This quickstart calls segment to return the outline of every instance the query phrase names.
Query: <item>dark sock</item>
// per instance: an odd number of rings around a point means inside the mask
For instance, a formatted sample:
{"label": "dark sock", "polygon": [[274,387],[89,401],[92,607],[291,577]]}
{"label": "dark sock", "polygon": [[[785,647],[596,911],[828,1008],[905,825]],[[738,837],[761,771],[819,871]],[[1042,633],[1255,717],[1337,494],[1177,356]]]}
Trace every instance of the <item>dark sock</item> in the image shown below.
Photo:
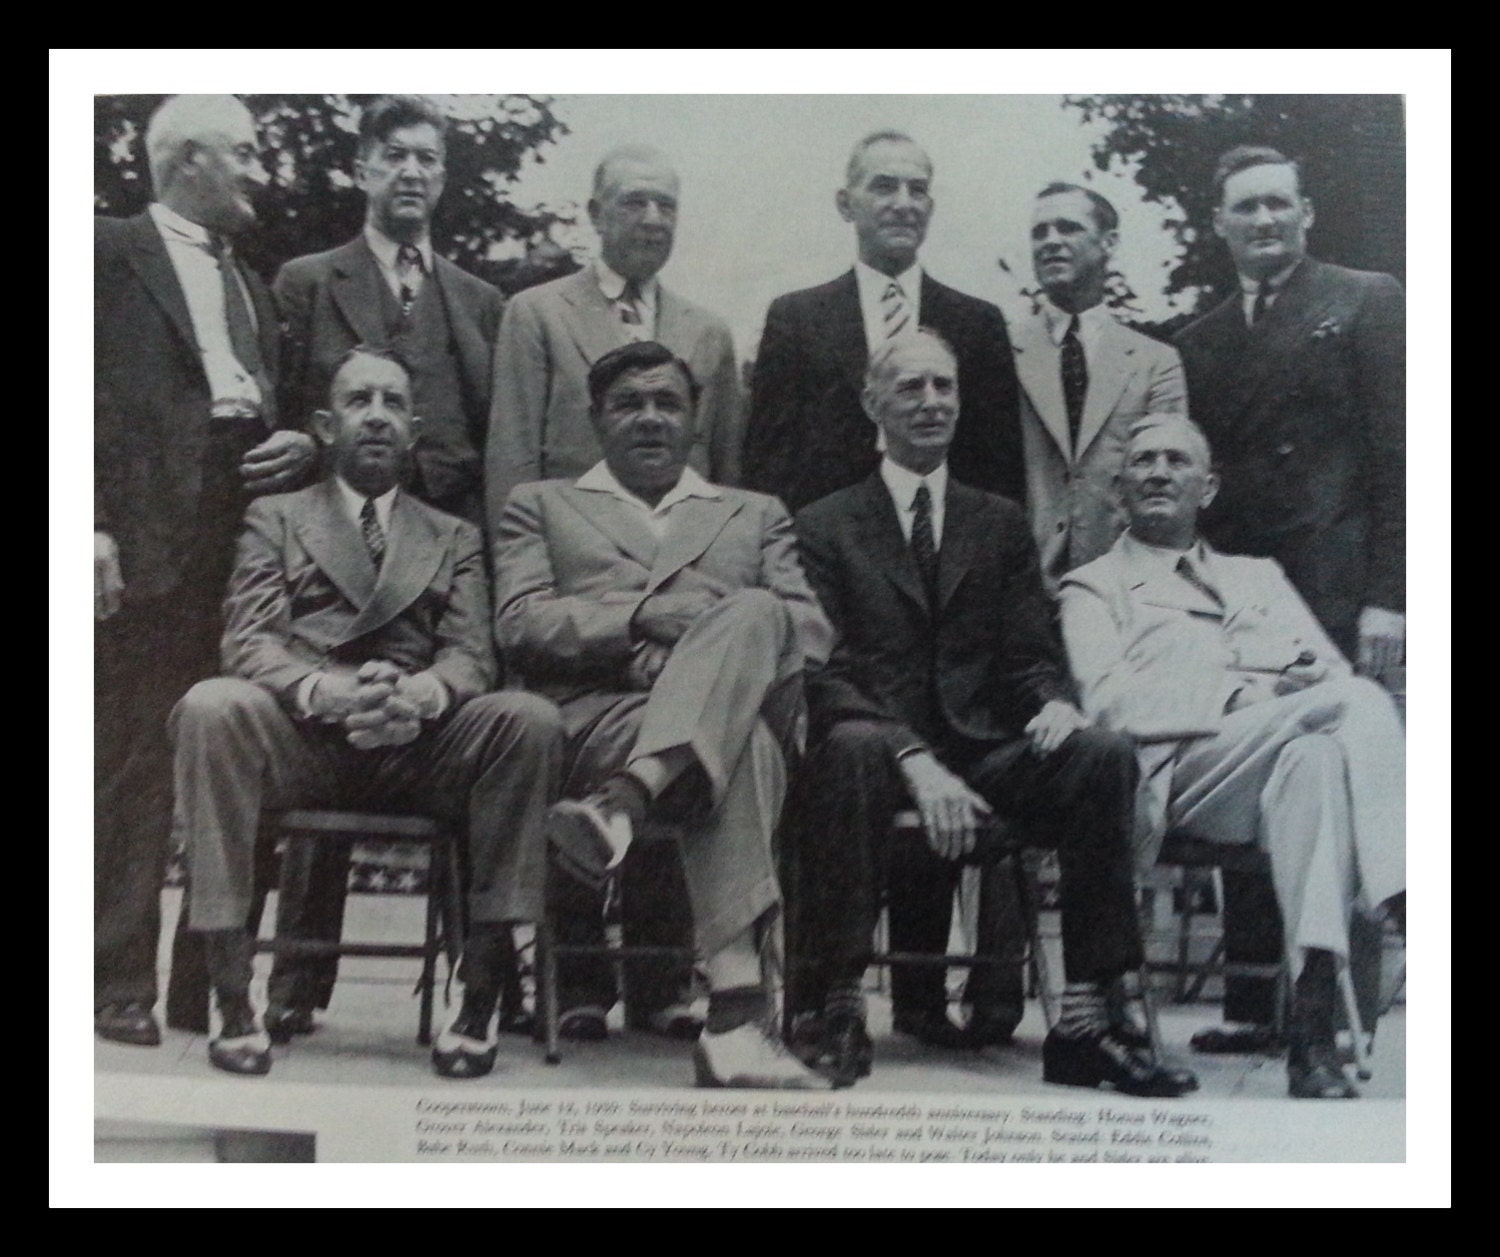
{"label": "dark sock", "polygon": [[865,1002],[859,982],[839,983],[830,989],[824,1001],[824,1012],[830,1018],[841,1016],[857,1016],[863,1018],[865,1014]]}
{"label": "dark sock", "polygon": [[765,1019],[769,1011],[768,1001],[764,989],[759,986],[745,986],[710,992],[706,1026],[707,1033],[716,1034],[726,1033],[752,1022]]}
{"label": "dark sock", "polygon": [[609,775],[598,792],[604,797],[605,810],[617,810],[628,816],[633,826],[637,826],[644,821],[651,797],[644,783],[636,776],[626,771],[622,771]]}
{"label": "dark sock", "polygon": [[1332,1044],[1335,1035],[1334,1008],[1337,962],[1332,953],[1322,949],[1309,949],[1303,968],[1294,985],[1291,1025],[1292,1037],[1300,1044]]}

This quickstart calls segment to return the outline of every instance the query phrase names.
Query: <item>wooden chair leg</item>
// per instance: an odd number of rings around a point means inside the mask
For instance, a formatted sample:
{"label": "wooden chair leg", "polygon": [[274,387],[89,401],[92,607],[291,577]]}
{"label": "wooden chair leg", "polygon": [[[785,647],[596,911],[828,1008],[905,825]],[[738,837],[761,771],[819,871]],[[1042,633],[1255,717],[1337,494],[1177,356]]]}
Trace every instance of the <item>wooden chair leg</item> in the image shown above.
{"label": "wooden chair leg", "polygon": [[1010,861],[1014,872],[1017,897],[1027,929],[1031,953],[1029,967],[1041,1001],[1046,1025],[1049,1031],[1055,1026],[1057,1019],[1044,945],[1040,932],[1039,916],[1032,891],[1030,874],[1023,856],[1017,852]]}
{"label": "wooden chair leg", "polygon": [[543,1023],[545,1062],[551,1066],[560,1063],[560,1047],[557,961],[551,923],[544,918],[536,924],[535,947],[538,992]]}
{"label": "wooden chair leg", "polygon": [[443,871],[441,866],[447,863],[447,854],[441,841],[434,841],[429,847],[428,881],[425,908],[424,937],[424,952],[418,986],[420,1001],[418,1045],[429,1046],[432,1040],[432,1025],[437,956],[439,949],[439,887],[446,879],[440,880]]}

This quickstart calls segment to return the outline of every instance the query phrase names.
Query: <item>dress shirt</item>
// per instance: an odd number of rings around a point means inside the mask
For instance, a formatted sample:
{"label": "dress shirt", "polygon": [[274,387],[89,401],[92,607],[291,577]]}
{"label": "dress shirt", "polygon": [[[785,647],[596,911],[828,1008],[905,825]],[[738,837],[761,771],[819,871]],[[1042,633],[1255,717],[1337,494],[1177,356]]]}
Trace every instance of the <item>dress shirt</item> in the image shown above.
{"label": "dress shirt", "polygon": [[[364,238],[391,293],[399,300],[402,286],[399,275],[397,258],[401,245],[388,237],[372,224],[366,223],[364,230]],[[433,275],[434,260],[430,237],[425,236],[414,244],[422,260],[424,278]]]}
{"label": "dress shirt", "polygon": [[906,271],[894,277],[883,274],[860,260],[854,266],[867,349],[872,351],[886,341],[884,312],[882,299],[893,278],[902,291],[904,299],[911,313],[910,331],[915,331],[920,325],[920,296],[922,281],[921,263],[915,263]]}
{"label": "dress shirt", "polygon": [[1266,309],[1274,306],[1278,297],[1300,262],[1293,263],[1278,273],[1263,280],[1256,280],[1241,274],[1239,279],[1242,290],[1242,309],[1247,325],[1251,323],[1255,302],[1263,285],[1269,285],[1269,290],[1266,300]]}
{"label": "dress shirt", "polygon": [[[158,202],[150,204],[149,211],[160,234],[185,299],[213,402],[248,402],[258,407],[263,399],[256,380],[237,359],[231,345],[225,307],[223,277],[209,231]],[[254,302],[237,271],[233,278],[239,285],[254,328],[256,317]]]}
{"label": "dress shirt", "polygon": [[933,535],[935,549],[941,550],[948,474],[946,461],[924,477],[901,466],[886,455],[880,466],[880,474],[890,494],[906,541],[910,545],[914,516],[914,501],[919,485],[926,484],[930,492]]}
{"label": "dress shirt", "polygon": [[1092,370],[1097,352],[1097,346],[1106,324],[1114,321],[1102,303],[1093,306],[1075,316],[1043,300],[1041,304],[1042,313],[1048,336],[1052,343],[1060,350],[1071,320],[1076,317],[1078,321],[1078,339],[1083,350],[1086,365]]}
{"label": "dress shirt", "polygon": [[[640,294],[638,306],[645,339],[655,339],[657,316],[659,283],[657,277],[653,276],[638,286]],[[602,293],[612,306],[616,306],[621,299],[628,281],[610,268],[601,258],[594,263],[597,282]]]}
{"label": "dress shirt", "polygon": [[637,512],[642,521],[659,543],[665,537],[669,527],[672,508],[692,496],[717,500],[723,496],[718,489],[706,481],[692,467],[685,467],[677,483],[654,508],[624,487],[615,476],[605,461],[600,461],[575,482],[575,488],[610,494]]}

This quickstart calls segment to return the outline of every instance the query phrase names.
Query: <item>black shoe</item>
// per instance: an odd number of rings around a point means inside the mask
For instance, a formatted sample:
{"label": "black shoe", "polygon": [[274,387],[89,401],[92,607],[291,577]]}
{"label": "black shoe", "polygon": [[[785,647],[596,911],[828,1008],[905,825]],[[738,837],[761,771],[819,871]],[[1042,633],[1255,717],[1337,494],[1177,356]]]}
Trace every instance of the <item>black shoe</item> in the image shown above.
{"label": "black shoe", "polygon": [[927,1009],[911,1012],[896,1012],[892,1025],[896,1032],[916,1038],[925,1045],[954,1050],[967,1050],[974,1046],[966,1030],[953,1023],[942,1009]]}
{"label": "black shoe", "polygon": [[1168,1098],[1180,1096],[1197,1087],[1197,1080],[1187,1071],[1165,1069],[1118,1041],[1108,1031],[1079,1038],[1064,1037],[1054,1030],[1048,1034],[1043,1046],[1043,1080],[1050,1083],[1084,1087],[1108,1086],[1124,1094],[1149,1097]]}
{"label": "black shoe", "polygon": [[152,1007],[142,1000],[108,1004],[95,1011],[95,1033],[101,1038],[109,1041],[140,1046],[158,1046],[161,1042],[161,1031],[152,1011]]}
{"label": "black shoe", "polygon": [[823,1037],[815,1067],[836,1089],[850,1087],[857,1081],[870,1075],[873,1061],[873,1044],[867,1031],[864,1016],[851,1011],[825,1015]]}
{"label": "black shoe", "polygon": [[273,1044],[284,1045],[290,1042],[295,1035],[310,1035],[316,1028],[313,1010],[309,1008],[291,1007],[273,1003],[268,1006],[264,1019],[265,1028]]}
{"label": "black shoe", "polygon": [[1350,1082],[1340,1066],[1337,1049],[1331,1044],[1314,1044],[1301,1047],[1295,1046],[1288,1052],[1288,1095],[1293,1098],[1324,1099],[1351,1099],[1359,1097],[1358,1089]]}
{"label": "black shoe", "polygon": [[985,1004],[974,1008],[964,1031],[969,1046],[976,1049],[992,1046],[1005,1046],[1012,1044],[1015,1031],[1021,1020],[1021,1010],[1002,1004],[991,1005]]}
{"label": "black shoe", "polygon": [[498,1055],[498,1041],[489,1032],[494,1013],[473,1007],[466,1001],[455,1020],[438,1035],[432,1050],[432,1061],[435,1073],[441,1077],[459,1079],[483,1077],[492,1072]]}
{"label": "black shoe", "polygon": [[1230,1055],[1279,1054],[1286,1046],[1273,1027],[1266,1025],[1246,1024],[1208,1027],[1192,1035],[1189,1044],[1195,1052],[1216,1055],[1226,1054]]}
{"label": "black shoe", "polygon": [[608,1034],[606,1009],[595,1005],[585,1005],[568,1009],[559,1016],[558,1033],[562,1039],[577,1042],[594,1042],[606,1040]]}
{"label": "black shoe", "polygon": [[258,1022],[248,999],[221,999],[221,1029],[218,1037],[210,1041],[208,1048],[210,1062],[221,1071],[242,1075],[266,1075],[271,1067],[270,1037]]}

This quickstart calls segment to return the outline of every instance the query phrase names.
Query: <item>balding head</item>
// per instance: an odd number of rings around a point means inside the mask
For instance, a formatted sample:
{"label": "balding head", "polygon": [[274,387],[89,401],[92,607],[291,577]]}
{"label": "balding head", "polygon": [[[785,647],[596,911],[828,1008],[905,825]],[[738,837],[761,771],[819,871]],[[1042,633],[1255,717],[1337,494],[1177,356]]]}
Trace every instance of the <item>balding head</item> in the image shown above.
{"label": "balding head", "polygon": [[1182,414],[1152,414],[1133,424],[1118,485],[1132,535],[1149,544],[1183,550],[1195,541],[1199,514],[1211,504],[1219,486],[1208,442],[1201,429]]}
{"label": "balding head", "polygon": [[160,106],[147,126],[146,143],[152,182],[157,199],[190,220],[213,231],[233,233],[254,223],[255,213],[251,198],[267,181],[260,161],[254,121],[248,110],[236,97],[225,95],[184,95],[171,98]]}
{"label": "balding head", "polygon": [[648,146],[633,145],[617,148],[604,157],[595,170],[593,192],[587,208],[600,239],[601,257],[610,268],[625,278],[642,284],[657,273],[669,258],[674,240],[678,206],[679,184],[676,172],[663,154]]}

